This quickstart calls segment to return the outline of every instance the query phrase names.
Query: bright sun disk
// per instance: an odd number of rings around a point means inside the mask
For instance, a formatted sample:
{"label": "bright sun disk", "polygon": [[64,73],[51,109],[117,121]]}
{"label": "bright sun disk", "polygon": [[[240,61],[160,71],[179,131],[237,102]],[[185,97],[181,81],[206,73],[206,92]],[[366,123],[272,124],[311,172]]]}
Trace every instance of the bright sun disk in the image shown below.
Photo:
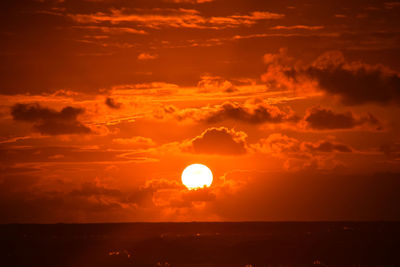
{"label": "bright sun disk", "polygon": [[204,186],[209,187],[212,183],[213,179],[213,175],[210,169],[206,166],[202,164],[193,164],[188,166],[187,166],[182,173],[181,180],[182,178],[182,183],[190,190],[194,189],[203,188]]}

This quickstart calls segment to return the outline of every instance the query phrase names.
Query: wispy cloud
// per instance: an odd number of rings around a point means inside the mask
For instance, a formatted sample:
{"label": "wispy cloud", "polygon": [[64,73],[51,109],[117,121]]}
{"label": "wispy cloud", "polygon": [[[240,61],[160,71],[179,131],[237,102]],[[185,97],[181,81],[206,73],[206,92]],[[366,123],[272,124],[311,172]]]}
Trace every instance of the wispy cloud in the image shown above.
{"label": "wispy cloud", "polygon": [[324,26],[315,26],[301,25],[297,25],[287,26],[277,25],[279,26],[275,26],[271,27],[271,29],[276,30],[319,30],[324,29]]}
{"label": "wispy cloud", "polygon": [[73,28],[85,30],[88,30],[99,31],[103,33],[112,34],[119,34],[123,33],[134,34],[147,34],[147,32],[143,30],[139,30],[131,27],[127,27],[105,26],[96,26],[90,25],[92,26],[73,26]]}
{"label": "wispy cloud", "polygon": [[216,1],[214,0],[164,0],[165,2],[182,3],[199,4],[210,2]]}
{"label": "wispy cloud", "polygon": [[111,9],[111,11],[107,13],[101,12],[90,14],[69,14],[70,18],[79,23],[110,23],[114,24],[127,23],[134,23],[140,26],[150,28],[172,27],[177,28],[194,28],[207,29],[205,28],[216,29],[229,28],[255,24],[257,21],[283,18],[286,15],[264,11],[255,11],[248,14],[239,14],[223,17],[206,17],[201,15],[199,11],[192,9],[181,9],[164,9],[150,10],[146,13],[144,12],[136,13],[133,11],[129,12],[122,9]]}
{"label": "wispy cloud", "polygon": [[144,52],[142,54],[141,52],[138,56],[138,60],[152,60],[157,58],[159,56],[156,54],[152,54]]}

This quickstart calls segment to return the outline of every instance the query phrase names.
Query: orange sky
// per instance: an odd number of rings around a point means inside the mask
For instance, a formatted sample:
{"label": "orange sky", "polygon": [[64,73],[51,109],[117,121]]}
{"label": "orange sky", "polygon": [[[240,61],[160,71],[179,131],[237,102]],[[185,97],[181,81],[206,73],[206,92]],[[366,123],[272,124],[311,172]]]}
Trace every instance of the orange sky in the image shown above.
{"label": "orange sky", "polygon": [[[22,0],[1,2],[0,50],[0,222],[90,222],[153,221],[346,220],[400,220],[400,158],[400,2],[366,1],[317,1],[159,0]],[[214,182],[210,188],[189,191],[180,182],[181,171],[190,163],[204,163],[214,172]]]}

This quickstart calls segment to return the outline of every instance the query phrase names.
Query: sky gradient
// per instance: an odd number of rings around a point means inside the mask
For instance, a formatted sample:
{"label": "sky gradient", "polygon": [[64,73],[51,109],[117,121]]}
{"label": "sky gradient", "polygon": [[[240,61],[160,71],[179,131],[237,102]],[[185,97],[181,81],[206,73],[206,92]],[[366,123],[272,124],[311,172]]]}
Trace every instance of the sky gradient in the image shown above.
{"label": "sky gradient", "polygon": [[[161,221],[243,221],[400,220],[400,28],[400,2],[366,1],[334,1],[142,0],[22,0],[1,2],[0,46],[0,223],[20,222],[24,223]],[[210,188],[189,191],[181,183],[181,174],[186,165],[202,162],[212,170],[215,178]]]}

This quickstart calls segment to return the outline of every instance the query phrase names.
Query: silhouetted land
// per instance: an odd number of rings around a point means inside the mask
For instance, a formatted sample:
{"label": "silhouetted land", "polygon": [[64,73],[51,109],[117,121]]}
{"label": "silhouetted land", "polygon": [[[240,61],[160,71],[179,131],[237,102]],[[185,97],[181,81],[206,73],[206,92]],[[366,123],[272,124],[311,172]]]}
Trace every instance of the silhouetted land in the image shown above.
{"label": "silhouetted land", "polygon": [[113,224],[64,224],[42,225],[14,224],[0,225],[0,239],[1,243],[0,266],[136,266],[282,266],[400,266],[400,222],[355,222],[277,223],[247,222],[245,223],[135,223]]}

